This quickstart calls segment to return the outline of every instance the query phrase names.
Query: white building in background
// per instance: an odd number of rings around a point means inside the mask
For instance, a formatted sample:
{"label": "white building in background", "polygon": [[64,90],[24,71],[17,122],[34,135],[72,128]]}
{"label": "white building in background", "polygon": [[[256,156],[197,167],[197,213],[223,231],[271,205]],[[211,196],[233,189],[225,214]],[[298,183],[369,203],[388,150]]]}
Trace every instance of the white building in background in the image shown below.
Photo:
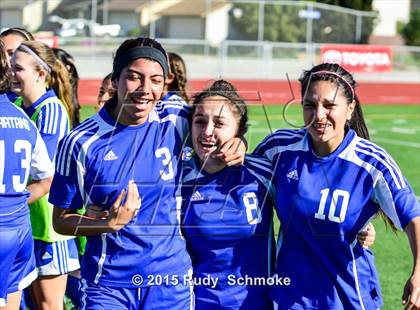
{"label": "white building in background", "polygon": [[44,0],[0,0],[0,28],[2,29],[17,26],[24,27],[31,31],[37,31],[42,25],[46,16],[54,10],[61,2],[61,0],[46,1]]}
{"label": "white building in background", "polygon": [[220,1],[192,0],[172,0],[170,1],[162,1],[146,2],[138,8],[141,12],[140,24],[144,27],[153,25],[156,29],[157,37],[166,38],[207,39],[213,45],[217,45],[227,38],[229,25],[228,12],[232,6],[231,1],[224,0]]}
{"label": "white building in background", "polygon": [[379,14],[378,21],[374,29],[373,34],[375,36],[394,36],[398,35],[397,27],[397,23],[400,22],[407,23],[409,20],[410,11],[411,7],[411,0],[400,0],[396,1],[392,0],[373,0],[373,6],[374,10],[378,11]]}

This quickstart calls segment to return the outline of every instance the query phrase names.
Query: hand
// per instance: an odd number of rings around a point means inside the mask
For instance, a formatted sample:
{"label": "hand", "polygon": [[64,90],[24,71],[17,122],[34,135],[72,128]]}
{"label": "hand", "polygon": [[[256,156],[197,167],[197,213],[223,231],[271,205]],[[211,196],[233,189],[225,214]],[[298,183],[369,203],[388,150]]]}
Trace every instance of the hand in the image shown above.
{"label": "hand", "polygon": [[357,238],[358,242],[360,243],[362,247],[367,249],[373,245],[376,238],[376,232],[372,223],[369,223],[365,230],[358,233]]}
{"label": "hand", "polygon": [[141,200],[138,192],[137,185],[131,180],[128,185],[128,190],[126,196],[126,200],[123,206],[121,203],[126,191],[124,190],[119,194],[112,206],[109,212],[108,219],[109,224],[117,231],[124,227],[127,224],[135,217],[141,205]]}
{"label": "hand", "polygon": [[224,161],[227,166],[232,166],[239,165],[243,164],[247,148],[242,138],[234,137],[228,141],[223,144],[218,153],[215,154],[216,157]]}
{"label": "hand", "polygon": [[403,305],[406,305],[405,310],[419,310],[420,308],[420,272],[416,272],[418,273],[413,273],[413,275],[407,281],[403,291],[402,302]]}

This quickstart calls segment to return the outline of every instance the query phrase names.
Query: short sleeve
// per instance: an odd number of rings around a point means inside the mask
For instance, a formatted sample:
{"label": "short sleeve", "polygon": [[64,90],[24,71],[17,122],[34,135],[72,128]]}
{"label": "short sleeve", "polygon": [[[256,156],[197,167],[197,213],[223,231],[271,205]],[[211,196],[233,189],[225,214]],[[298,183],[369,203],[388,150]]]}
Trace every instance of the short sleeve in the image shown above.
{"label": "short sleeve", "polygon": [[79,209],[83,207],[83,199],[80,190],[80,181],[79,179],[80,173],[76,156],[74,149],[78,147],[70,148],[68,146],[67,139],[65,138],[60,142],[55,165],[56,166],[53,180],[49,196],[49,202],[58,207],[68,209]]}
{"label": "short sleeve", "polygon": [[36,139],[34,147],[32,151],[32,159],[30,175],[35,180],[39,180],[47,178],[53,175],[54,171],[54,168],[52,163],[49,159],[48,153],[45,144],[38,131],[34,128],[35,133],[36,131]]}
{"label": "short sleeve", "polygon": [[58,102],[53,103],[43,106],[38,116],[37,122],[37,126],[42,137],[46,145],[50,159],[53,160],[56,153],[58,144],[61,139],[68,133],[68,123],[69,121],[64,107]]}
{"label": "short sleeve", "polygon": [[373,193],[373,200],[378,203],[380,207],[397,228],[403,230],[408,223],[418,216],[420,216],[420,205],[411,187],[408,183],[402,188],[396,186],[390,182],[390,180],[385,177],[381,177],[376,183]]}

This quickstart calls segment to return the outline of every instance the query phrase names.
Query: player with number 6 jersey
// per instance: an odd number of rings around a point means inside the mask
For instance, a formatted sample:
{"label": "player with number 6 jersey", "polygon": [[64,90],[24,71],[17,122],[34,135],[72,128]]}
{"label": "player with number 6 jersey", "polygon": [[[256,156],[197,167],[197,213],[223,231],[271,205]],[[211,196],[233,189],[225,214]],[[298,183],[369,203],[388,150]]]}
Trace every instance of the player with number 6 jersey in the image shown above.
{"label": "player with number 6 jersey", "polygon": [[[396,228],[405,230],[410,241],[415,262],[419,262],[419,242],[420,208],[414,193],[395,162],[385,150],[370,141],[359,102],[354,90],[355,82],[349,73],[336,64],[321,64],[306,72],[301,80],[303,113],[305,128],[298,130],[280,130],[268,136],[256,149],[255,154],[264,155],[273,162],[278,162],[275,172],[276,182],[276,206],[281,225],[276,272],[279,276],[291,278],[290,286],[275,286],[271,293],[279,309],[378,309],[383,304],[372,252],[362,248],[356,240],[357,233],[362,230],[375,215],[382,213]],[[404,290],[403,302],[407,303],[410,294],[414,305],[420,302],[417,293],[419,289],[419,268],[416,264]]]}

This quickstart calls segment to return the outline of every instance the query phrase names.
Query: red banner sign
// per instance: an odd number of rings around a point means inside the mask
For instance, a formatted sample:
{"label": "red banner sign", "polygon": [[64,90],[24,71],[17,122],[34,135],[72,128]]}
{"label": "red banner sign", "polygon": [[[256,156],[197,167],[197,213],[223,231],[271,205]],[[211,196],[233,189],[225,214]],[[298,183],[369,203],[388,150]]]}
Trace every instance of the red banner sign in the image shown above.
{"label": "red banner sign", "polygon": [[391,47],[374,45],[324,45],[321,49],[321,54],[322,62],[336,63],[341,65],[347,70],[351,72],[377,72],[390,71],[392,68],[392,52]]}
{"label": "red banner sign", "polygon": [[42,42],[49,46],[50,48],[57,47],[58,47],[58,37],[54,35],[44,34],[34,34],[35,40]]}

